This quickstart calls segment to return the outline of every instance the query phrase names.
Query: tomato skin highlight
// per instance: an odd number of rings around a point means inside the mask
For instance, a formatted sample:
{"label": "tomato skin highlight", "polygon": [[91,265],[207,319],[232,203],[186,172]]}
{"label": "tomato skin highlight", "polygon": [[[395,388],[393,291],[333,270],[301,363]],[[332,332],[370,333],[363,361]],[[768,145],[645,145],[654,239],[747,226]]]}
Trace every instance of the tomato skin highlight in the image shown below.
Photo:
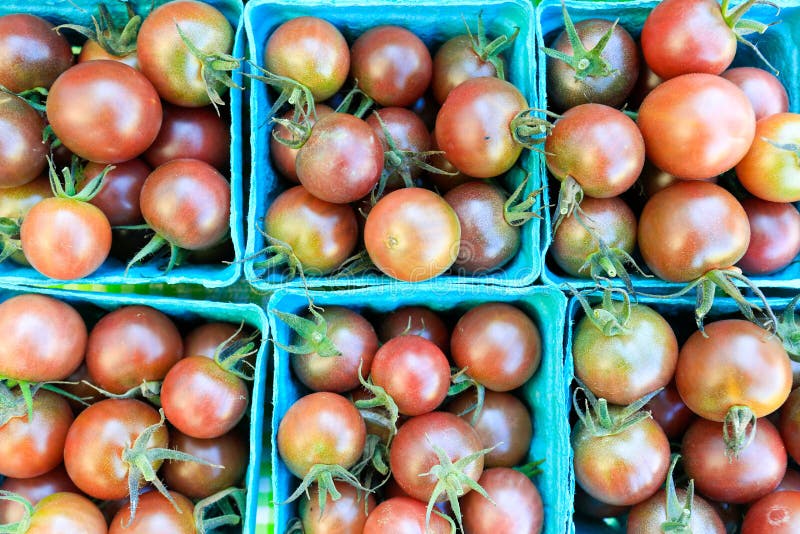
{"label": "tomato skin highlight", "polygon": [[[302,495],[298,505],[298,514],[301,520],[304,534],[326,534],[330,533],[345,534],[362,534],[368,516],[376,506],[375,498],[372,494],[362,495],[353,487],[346,484],[339,484],[336,489],[341,493],[341,499],[333,500],[328,494],[324,511],[319,510],[318,497],[318,489],[316,485],[311,488],[308,496]],[[363,502],[366,497],[367,503]]]}
{"label": "tomato skin highlight", "polygon": [[163,108],[163,121],[157,137],[142,157],[154,168],[171,160],[188,158],[201,160],[222,171],[228,166],[230,155],[230,128],[212,107],[187,108],[166,104]]}
{"label": "tomato skin highlight", "polygon": [[764,533],[777,534],[790,534],[800,531],[800,491],[787,491],[769,494],[752,505],[746,514],[742,526],[741,534],[760,534]]}
{"label": "tomato skin highlight", "polygon": [[88,61],[101,60],[108,60],[121,62],[135,69],[139,69],[138,56],[135,51],[123,56],[116,56],[105,50],[96,41],[88,40],[81,46],[81,51],[78,57],[78,63],[83,63]]}
{"label": "tomato skin highlight", "polygon": [[778,78],[766,70],[752,67],[739,67],[725,71],[721,76],[735,84],[744,92],[752,104],[757,121],[772,115],[789,111],[788,95],[785,88]]}
{"label": "tomato skin highlight", "polygon": [[401,335],[414,335],[422,337],[434,343],[445,354],[449,353],[450,333],[448,327],[436,312],[427,308],[418,306],[408,306],[397,309],[384,318],[378,329],[379,338],[383,343]]}
{"label": "tomato skin highlight", "polygon": [[[138,158],[129,161],[115,164],[113,169],[105,175],[102,187],[90,202],[103,212],[112,226],[136,225],[143,221],[140,206],[140,194],[144,183],[151,171],[150,167]],[[90,162],[84,167],[85,183],[102,173],[106,165]]]}
{"label": "tomato skin highlight", "polygon": [[55,534],[65,532],[76,534],[107,534],[106,522],[100,509],[91,501],[85,497],[76,493],[66,492],[59,492],[44,498],[35,507],[26,534]]}
{"label": "tomato skin highlight", "polygon": [[140,496],[133,522],[129,526],[130,514],[130,503],[119,510],[110,523],[108,534],[153,534],[160,532],[175,534],[196,534],[197,530],[194,521],[194,504],[187,497],[170,490],[170,494],[178,506],[178,510],[162,495],[156,491],[151,491]]}
{"label": "tomato skin highlight", "polygon": [[0,84],[15,94],[38,87],[50,88],[57,77],[73,64],[73,55],[70,45],[65,38],[54,30],[52,24],[41,18],[30,14],[17,13],[0,16]]}
{"label": "tomato skin highlight", "polygon": [[451,534],[451,528],[448,522],[442,517],[434,513],[430,515],[430,524],[426,530],[426,504],[410,497],[401,496],[388,499],[379,504],[369,515],[363,529],[363,534]]}
{"label": "tomato skin highlight", "polygon": [[464,532],[471,534],[491,534],[502,532],[521,534],[539,534],[542,530],[544,516],[542,500],[537,488],[527,476],[510,468],[500,467],[485,470],[478,482],[487,492],[493,503],[475,491],[471,491],[460,499],[463,512]]}
{"label": "tomato skin highlight", "polygon": [[[22,496],[34,505],[44,498],[55,493],[64,492],[78,493],[79,491],[69,478],[63,466],[60,466],[42,475],[29,478],[6,478],[0,486],[0,490],[9,491]],[[24,517],[24,506],[10,501],[2,501],[0,505],[0,524],[7,524],[19,521]]]}
{"label": "tomato skin highlight", "polygon": [[768,274],[782,269],[790,264],[800,252],[800,213],[791,203],[775,203],[755,198],[749,198],[742,201],[742,205],[748,216],[751,232],[750,243],[746,253],[739,261],[737,265],[747,274]]}
{"label": "tomato skin highlight", "polygon": [[800,114],[788,113],[780,113],[763,119],[757,123],[755,139],[744,157],[736,167],[736,175],[743,186],[756,197],[773,202],[795,202],[800,200],[800,169],[795,152],[778,148],[769,142],[793,145],[800,140]]}
{"label": "tomato skin highlight", "polygon": [[433,59],[431,88],[435,99],[441,105],[453,89],[465,81],[475,78],[484,77],[497,77],[497,68],[489,61],[482,60],[475,50],[473,42],[469,35],[458,35],[445,42],[438,50]]}
{"label": "tomato skin highlight", "polygon": [[42,142],[42,138],[45,122],[41,115],[18,96],[0,93],[0,188],[6,188],[22,186],[35,180],[44,170],[47,164],[46,158],[48,151],[48,145]]}

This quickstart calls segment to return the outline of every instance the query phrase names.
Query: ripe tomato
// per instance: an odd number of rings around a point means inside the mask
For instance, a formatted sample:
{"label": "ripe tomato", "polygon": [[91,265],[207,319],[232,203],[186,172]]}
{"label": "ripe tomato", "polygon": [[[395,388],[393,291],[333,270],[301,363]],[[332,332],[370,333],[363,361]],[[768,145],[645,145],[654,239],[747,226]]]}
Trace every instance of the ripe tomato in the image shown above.
{"label": "ripe tomato", "polygon": [[45,534],[63,532],[86,534],[107,534],[106,521],[98,507],[91,501],[85,497],[76,493],[66,492],[59,492],[44,498],[35,507],[26,532],[32,534]]}
{"label": "ripe tomato", "polygon": [[44,295],[25,294],[11,298],[0,304],[0,330],[4,333],[3,343],[0,343],[0,376],[22,381],[39,382],[64,380],[78,368],[83,360],[87,342],[87,332],[85,324],[77,311],[68,304]]}
{"label": "ripe tomato", "polygon": [[245,335],[241,332],[237,335],[239,327],[229,323],[215,322],[201,325],[190,331],[183,339],[183,353],[187,356],[204,356],[208,358],[213,358],[218,348],[229,339],[236,335],[235,340],[242,339]]}
{"label": "ripe tomato", "polygon": [[361,456],[366,440],[366,428],[363,418],[353,404],[343,397],[333,393],[322,392],[311,394],[301,398],[288,409],[280,422],[277,435],[278,452],[290,471],[299,478],[304,478],[315,464],[338,465],[346,469],[350,468]]}
{"label": "ripe tomato", "polygon": [[645,144],[635,122],[619,110],[600,104],[583,104],[568,110],[555,124],[545,143],[547,169],[561,182],[569,176],[578,182],[587,196],[598,198],[615,197],[629,189],[640,175],[644,164]]}
{"label": "ripe tomato", "polygon": [[454,328],[451,340],[451,355],[456,366],[462,369],[467,367],[467,374],[489,390],[501,392],[512,390],[524,384],[538,369],[541,359],[541,338],[537,327],[527,315],[512,305],[501,303],[488,303],[475,307],[462,316]]}
{"label": "ripe tomato", "polygon": [[416,416],[433,411],[445,400],[450,384],[450,368],[447,358],[440,349],[430,341],[419,336],[405,335],[391,339],[378,349],[372,362],[371,376],[375,385],[382,387],[396,403],[401,415]]}
{"label": "ripe tomato", "polygon": [[166,104],[163,109],[163,119],[159,134],[144,154],[144,159],[154,168],[169,161],[186,158],[201,160],[218,169],[223,171],[227,168],[230,157],[230,129],[223,119],[211,107],[193,108],[185,108]]}
{"label": "ripe tomato", "polygon": [[267,42],[264,54],[264,62],[267,69],[275,74],[293,79],[306,86],[311,92],[316,101],[324,101],[334,95],[342,86],[346,80],[350,67],[350,52],[345,39],[336,27],[324,20],[315,17],[305,16],[290,20],[280,25],[272,34]]}
{"label": "ripe tomato", "polygon": [[793,391],[782,408],[779,425],[780,432],[789,454],[796,462],[800,455],[800,388]]}
{"label": "ripe tomato", "polygon": [[[150,167],[138,158],[129,161],[115,164],[113,169],[105,175],[102,187],[97,195],[91,200],[91,204],[97,206],[105,215],[112,226],[134,225],[142,223],[142,218],[140,206],[140,193],[144,183],[151,171]],[[85,183],[99,175],[107,165],[90,162],[84,167]]]}
{"label": "ripe tomato", "polygon": [[714,269],[723,269],[734,265],[746,252],[750,239],[750,228],[746,213],[735,197],[717,185],[698,181],[683,181],[675,184],[654,195],[646,204],[639,220],[638,241],[641,253],[650,270],[658,277],[673,282],[687,282],[695,279]]}
{"label": "ripe tomato", "polygon": [[416,306],[408,306],[396,310],[384,318],[378,330],[380,340],[385,343],[391,339],[401,335],[413,335],[422,337],[432,342],[445,354],[449,352],[450,334],[447,326],[437,313],[427,308]]}
{"label": "ripe tomato", "polygon": [[158,94],[146,77],[135,69],[115,61],[99,60],[76,65],[60,76],[52,86],[47,99],[47,116],[53,131],[66,147],[81,158],[100,163],[117,163],[130,160],[143,153],[155,139],[162,123],[162,109]]}
{"label": "ripe tomato", "polygon": [[[122,499],[129,495],[129,471],[134,467],[123,458],[123,451],[132,446],[145,429],[159,423],[160,417],[155,409],[141,401],[130,399],[106,399],[92,405],[78,415],[69,430],[63,450],[65,467],[70,477],[78,488],[91,497],[106,500]],[[168,447],[168,430],[162,426],[153,433],[146,445],[148,449]],[[155,471],[159,468],[161,460],[151,465]]]}
{"label": "ripe tomato", "polygon": [[54,196],[47,176],[42,175],[32,181],[20,186],[4,188],[0,188],[0,217],[4,217],[12,219],[22,219],[30,210],[34,206],[44,199]]}
{"label": "ripe tomato", "polygon": [[446,159],[464,174],[478,178],[491,178],[507,172],[516,162],[523,148],[515,141],[510,122],[521,112],[528,108],[527,100],[511,83],[495,78],[484,77],[468,80],[451,91],[437,115],[435,131],[436,144],[445,154]]}
{"label": "ripe tomato", "polygon": [[755,198],[749,198],[742,201],[742,206],[747,214],[751,231],[751,238],[747,251],[737,264],[746,274],[768,274],[782,269],[791,263],[800,252],[800,213],[791,203],[775,203]]}
{"label": "ripe tomato", "polygon": [[434,167],[443,171],[449,174],[444,174],[432,172],[427,172],[427,181],[441,193],[445,193],[450,190],[459,185],[472,181],[473,178],[463,173],[450,163],[439,150],[435,137],[435,132],[432,132],[432,139],[431,150],[437,152],[432,155],[428,161]]}
{"label": "ripe tomato", "polygon": [[435,513],[430,516],[430,524],[426,526],[426,505],[420,501],[407,497],[394,497],[379,504],[369,515],[363,529],[363,534],[451,534],[451,527],[447,520]]}
{"label": "ripe tomato", "polygon": [[371,127],[364,121],[354,116],[335,112],[318,118],[311,131],[311,135],[302,147],[298,150],[296,160],[296,170],[299,181],[311,194],[324,201],[340,204],[354,202],[366,196],[378,182],[384,165],[384,156],[381,143]]}
{"label": "ripe tomato", "polygon": [[[465,393],[457,397],[445,407],[448,412],[458,415],[465,421],[471,424],[480,438],[483,448],[496,447],[484,456],[484,467],[511,467],[521,464],[528,455],[533,434],[531,415],[523,402],[511,394],[486,391],[482,408],[476,407],[477,397],[474,392]],[[477,419],[473,422],[476,410],[480,410]]]}
{"label": "ripe tomato", "polygon": [[66,399],[50,391],[38,390],[33,397],[32,411],[33,415],[32,419],[28,416],[26,406],[19,391],[14,392],[12,398],[4,399],[13,403],[13,408],[6,407],[10,417],[0,428],[0,475],[19,478],[27,478],[39,476],[53,470],[62,462],[64,445],[68,430],[73,421],[73,414]]}
{"label": "ripe tomato", "polygon": [[800,139],[800,114],[788,113],[778,113],[757,122],[755,139],[746,154],[736,167],[736,174],[743,186],[752,194],[762,199],[774,202],[794,202],[800,200],[800,165],[797,160],[795,147]]}
{"label": "ripe tomato", "polygon": [[645,409],[650,411],[653,418],[659,425],[670,440],[676,440],[682,437],[686,429],[696,416],[693,413],[682,400],[674,383],[670,383],[646,404]]}
{"label": "ripe tomato", "polygon": [[[19,97],[2,92],[0,96],[0,187],[5,188],[19,186],[29,183],[39,176],[45,168],[48,145],[42,142],[42,138],[45,122],[38,112]],[[6,17],[0,17],[0,22]]]}
{"label": "ripe tomato", "polygon": [[173,491],[169,492],[176,504],[178,509],[160,493],[155,491],[150,491],[140,497],[133,521],[129,524],[131,516],[131,507],[129,503],[119,510],[110,523],[108,534],[152,534],[158,532],[174,534],[196,534],[196,528],[193,515],[194,505],[189,499],[179,493]]}
{"label": "ripe tomato", "polygon": [[648,159],[659,168],[679,178],[694,180],[704,180],[718,175],[734,167],[745,155],[753,142],[755,134],[755,115],[751,104],[744,92],[732,83],[720,77],[707,74],[686,74],[660,84],[644,100],[639,109],[637,123],[644,139]]}
{"label": "ripe tomato", "polygon": [[228,54],[232,51],[234,36],[233,28],[221,12],[207,3],[190,0],[179,0],[164,4],[153,10],[143,21],[137,37],[137,52],[141,70],[152,83],[162,98],[172,104],[188,107],[201,107],[210,104],[212,100],[208,93],[217,94],[227,89],[222,83],[211,81],[204,62],[193,54],[179,33],[178,28],[193,46],[204,54],[212,56]]}
{"label": "ripe tomato", "polygon": [[[79,491],[69,478],[63,466],[63,464],[42,475],[30,478],[6,478],[0,485],[0,490],[14,493],[23,497],[31,504],[35,505],[44,498],[59,492],[67,492],[78,493]],[[0,524],[4,525],[17,522],[23,518],[25,511],[21,504],[5,500],[0,502]]]}
{"label": "ripe tomato", "polygon": [[[670,325],[659,313],[644,305],[631,304],[629,317],[623,326],[624,332],[608,335],[592,322],[592,317],[584,316],[574,328],[572,352],[575,368],[575,375],[596,395],[613,404],[628,405],[647,394],[667,385],[674,374],[678,358],[678,342]],[[622,303],[615,303],[616,310],[620,309]],[[594,310],[601,310],[603,306],[597,306]],[[599,316],[599,311],[595,311],[595,316]]]}
{"label": "ripe tomato", "polygon": [[315,485],[311,487],[309,493],[302,496],[298,505],[298,512],[302,525],[304,534],[325,534],[329,533],[348,534],[362,534],[368,516],[376,506],[375,497],[371,494],[360,493],[352,486],[345,484],[336,486],[342,497],[333,501],[328,493],[324,510],[319,510],[318,497],[319,488]]}
{"label": "ripe tomato", "polygon": [[[427,127],[419,115],[408,109],[397,107],[389,107],[373,112],[366,120],[380,141],[384,152],[391,149],[388,144],[380,122],[382,121],[393,141],[397,150],[414,153],[423,153],[431,150],[431,137]],[[407,173],[412,179],[421,178],[423,171],[419,166],[401,160],[399,167],[402,173]],[[400,175],[394,174],[388,183],[389,187],[395,186],[398,188],[403,186],[403,181]],[[396,171],[395,162],[388,160],[385,165],[391,170]],[[398,157],[397,153],[392,157]]]}
{"label": "ripe tomato", "polygon": [[139,65],[138,56],[135,51],[125,55],[117,56],[107,51],[96,41],[89,39],[83,43],[78,59],[78,63],[83,63],[88,61],[101,60],[109,60],[121,62],[135,69],[139,69]]}
{"label": "ripe tomato", "polygon": [[360,88],[380,105],[386,107],[393,106],[406,107],[412,104],[425,93],[430,83],[432,75],[432,60],[426,45],[415,35],[406,29],[395,26],[378,26],[367,31],[354,42],[351,49],[351,76],[358,81]]}
{"label": "ripe tomato", "polygon": [[747,512],[742,527],[741,534],[760,534],[764,533],[777,534],[790,534],[800,531],[800,491],[787,491],[770,494],[757,501]]}
{"label": "ripe tomato", "polygon": [[143,217],[149,226],[157,233],[176,246],[188,250],[199,250],[208,248],[220,242],[228,232],[230,223],[230,186],[227,180],[215,169],[203,161],[190,159],[181,159],[171,161],[159,167],[149,175],[141,191],[140,202]]}
{"label": "ripe tomato", "polygon": [[400,280],[415,282],[426,280],[441,274],[449,268],[457,258],[461,232],[457,214],[442,198],[431,191],[419,188],[407,188],[391,192],[378,201],[368,215],[364,231],[364,240],[367,252],[374,263],[384,274]]}
{"label": "ripe tomato", "polygon": [[789,108],[788,95],[782,83],[772,74],[762,69],[751,67],[740,67],[726,70],[721,76],[738,86],[747,96],[753,107],[757,121],[775,114],[788,112]]}
{"label": "ripe tomato", "polygon": [[536,487],[526,475],[506,467],[499,467],[485,470],[478,481],[492,500],[491,502],[475,491],[468,492],[461,500],[461,506],[464,511],[464,532],[472,534],[490,534],[501,532],[520,534],[539,534],[542,530],[544,518],[542,499]]}
{"label": "ripe tomato", "polygon": [[143,381],[155,381],[164,379],[168,371],[183,357],[183,348],[181,336],[172,320],[157,310],[144,306],[126,306],[111,312],[98,321],[89,336],[86,354],[86,365],[92,382],[105,390],[115,394],[123,394],[131,389],[141,385]]}
{"label": "ripe tomato", "polygon": [[50,88],[57,77],[72,65],[73,57],[71,46],[64,37],[53,29],[53,25],[41,18],[30,14],[17,13],[0,16],[0,84],[12,92],[17,93],[38,87]]}
{"label": "ripe tomato", "polygon": [[[673,518],[670,514],[675,512],[668,509],[667,491],[662,489],[646,500],[633,507],[628,516],[627,533],[633,534],[662,532],[662,526]],[[692,534],[726,534],[725,526],[713,506],[704,499],[698,495],[693,495],[689,525]],[[676,489],[679,506],[683,506],[687,499],[687,491],[682,489]]]}
{"label": "ripe tomato", "polygon": [[[470,35],[463,34],[452,38],[442,44],[433,58],[431,89],[437,103],[442,104],[453,89],[465,81],[475,78],[484,77],[497,77],[497,68],[488,56],[482,57],[476,49],[475,43]],[[503,64],[502,58],[494,59]]]}
{"label": "ripe tomato", "polygon": [[[274,136],[291,141],[297,141],[286,127],[280,124],[275,123],[270,140],[270,154],[277,171],[285,178],[293,183],[299,183],[296,167],[296,158],[299,149],[290,147],[276,140]],[[317,118],[326,116],[334,112],[332,108],[324,104],[315,105],[316,117],[310,114],[307,118],[308,122],[308,126],[313,127],[316,122]],[[292,119],[295,110],[290,109],[281,117],[284,119]]]}

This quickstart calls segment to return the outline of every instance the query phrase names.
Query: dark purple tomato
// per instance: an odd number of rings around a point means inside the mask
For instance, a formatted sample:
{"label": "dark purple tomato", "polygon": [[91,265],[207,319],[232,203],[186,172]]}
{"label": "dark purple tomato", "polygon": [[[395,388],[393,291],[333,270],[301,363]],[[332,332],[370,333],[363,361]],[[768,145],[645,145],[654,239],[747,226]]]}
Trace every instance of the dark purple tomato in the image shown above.
{"label": "dark purple tomato", "polygon": [[72,48],[65,38],[53,29],[53,25],[41,18],[30,14],[18,13],[0,16],[0,84],[16,94],[37,87],[50,88],[57,77],[73,64]]}
{"label": "dark purple tomato", "polygon": [[[91,200],[91,204],[97,206],[106,216],[112,226],[135,225],[143,222],[140,206],[140,194],[144,183],[151,171],[150,167],[138,158],[129,161],[115,164],[113,169],[105,175],[101,191]],[[105,169],[106,165],[90,162],[84,167],[85,183],[97,176]]]}
{"label": "dark purple tomato", "polygon": [[383,319],[378,331],[380,340],[384,342],[401,335],[414,335],[422,337],[434,343],[444,353],[449,352],[450,332],[443,320],[433,311],[427,308],[416,306],[408,306],[396,310]]}
{"label": "dark purple tomato", "polygon": [[747,251],[737,264],[746,274],[768,274],[784,268],[791,263],[800,252],[800,213],[791,203],[775,203],[755,198],[749,198],[742,201],[742,206],[747,214],[750,225],[751,235],[750,241]]}
{"label": "dark purple tomato", "polygon": [[661,427],[670,440],[676,440],[680,439],[688,426],[694,420],[695,416],[692,411],[688,408],[681,398],[674,383],[670,383],[660,392],[647,403],[645,409],[650,411],[653,418]]}
{"label": "dark purple tomato", "polygon": [[789,112],[789,106],[788,95],[785,88],[776,76],[762,69],[751,67],[739,67],[725,71],[721,76],[737,85],[745,94],[751,102],[757,121],[761,119],[775,114]]}
{"label": "dark purple tomato", "polygon": [[[631,509],[628,516],[627,529],[627,534],[638,534],[663,532],[662,527],[667,521],[677,519],[668,514],[675,512],[668,510],[667,491],[662,489],[648,499],[638,504]],[[725,526],[713,506],[700,496],[694,494],[691,509],[690,530],[692,534],[726,534]],[[683,506],[687,499],[687,490],[677,489],[678,505]]]}
{"label": "dark purple tomato", "polygon": [[478,481],[479,485],[484,488],[491,501],[473,490],[460,499],[463,512],[464,532],[470,534],[495,534],[499,532],[521,534],[538,534],[543,530],[544,512],[540,493],[532,481],[522,473],[506,467],[498,467],[485,470]]}
{"label": "dark purple tomato", "polygon": [[212,107],[186,108],[165,104],[163,110],[163,121],[157,137],[144,154],[144,159],[154,168],[169,161],[186,158],[201,160],[222,171],[227,167],[230,156],[230,132],[228,124],[222,119]]}
{"label": "dark purple tomato", "polygon": [[[380,140],[384,151],[390,150],[382,127],[378,119],[378,115],[392,139],[397,150],[414,153],[423,153],[431,150],[431,136],[425,124],[417,114],[408,109],[396,107],[389,107],[373,112],[366,120]],[[418,178],[422,175],[423,171],[418,165],[414,165],[407,162],[400,162],[402,171],[407,172],[412,179]],[[402,187],[404,182],[396,171],[387,185],[391,186]],[[384,164],[394,164],[390,160]]]}
{"label": "dark purple tomato", "polygon": [[43,131],[45,127],[45,122],[41,115],[23,100],[16,96],[0,92],[0,187],[5,188],[23,185],[36,179],[42,172],[47,164],[48,145],[42,142]]}
{"label": "dark purple tomato", "polygon": [[469,35],[458,35],[445,42],[436,53],[433,60],[431,88],[437,103],[442,104],[453,89],[468,79],[483,77],[497,77],[497,69],[493,63],[486,58],[483,58],[476,52],[473,37]]}
{"label": "dark purple tomato", "polygon": [[[55,493],[64,492],[79,493],[78,489],[69,478],[63,466],[63,464],[42,475],[30,478],[6,478],[0,485],[0,490],[16,493],[29,501],[34,506],[42,499]],[[24,515],[24,507],[18,503],[2,500],[0,504],[0,524],[5,525],[21,521]]]}
{"label": "dark purple tomato", "polygon": [[[275,134],[282,139],[292,141],[296,141],[287,128],[282,125],[276,123],[270,138],[270,154],[273,162],[278,172],[292,183],[299,183],[296,168],[296,159],[299,148],[292,148],[280,142],[275,139]],[[316,117],[312,116],[308,116],[309,126],[313,126],[316,122],[317,118],[325,116],[335,112],[332,108],[324,104],[315,105]],[[282,119],[291,119],[295,111],[290,109],[283,115]]]}
{"label": "dark purple tomato", "polygon": [[770,494],[764,497],[751,506],[746,513],[742,527],[741,534],[793,534],[800,531],[800,491],[787,491]]}

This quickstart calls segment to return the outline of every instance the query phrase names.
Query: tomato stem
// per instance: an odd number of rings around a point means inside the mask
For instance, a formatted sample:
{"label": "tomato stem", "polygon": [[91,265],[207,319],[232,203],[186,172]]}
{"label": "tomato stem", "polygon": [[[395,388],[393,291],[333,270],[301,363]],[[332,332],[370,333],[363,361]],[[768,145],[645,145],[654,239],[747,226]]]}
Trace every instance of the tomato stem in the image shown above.
{"label": "tomato stem", "polygon": [[63,24],[55,27],[54,30],[60,33],[61,29],[70,29],[97,43],[103,50],[116,57],[123,57],[136,52],[137,37],[143,20],[142,16],[136,14],[130,2],[124,1],[127,12],[127,20],[124,27],[120,29],[114,22],[113,17],[107,7],[102,3],[97,5],[98,15],[91,17],[94,28],[73,24]]}
{"label": "tomato stem", "polygon": [[[244,338],[238,339],[242,332],[244,327],[244,322],[242,322],[236,332],[223,342],[215,349],[214,356],[214,360],[220,368],[244,380],[250,381],[254,380],[254,375],[255,369],[248,359],[257,354],[259,349],[256,343],[258,333],[256,332]],[[249,366],[250,370],[245,370],[245,366]]]}
{"label": "tomato stem", "polygon": [[541,459],[518,466],[514,467],[513,469],[521,473],[527,477],[532,478],[539,475],[543,473],[543,471],[540,466],[547,460]]}
{"label": "tomato stem", "polygon": [[504,80],[505,76],[504,62],[500,56],[501,52],[512,44],[520,33],[520,27],[515,27],[513,32],[510,36],[502,35],[487,43],[487,38],[481,12],[479,12],[477,18],[477,30],[476,35],[472,33],[466,19],[462,16],[467,34],[471,42],[474,53],[483,61],[491,63],[497,74],[497,78]]}
{"label": "tomato stem", "polygon": [[462,412],[457,415],[462,416],[470,412],[473,412],[470,425],[474,426],[476,425],[484,406],[485,396],[485,387],[467,374],[468,367],[461,369],[452,369],[453,373],[451,377],[452,384],[448,390],[447,396],[452,397],[461,394],[466,391],[471,387],[475,387],[476,400],[474,404],[468,407]]}
{"label": "tomato stem", "polygon": [[388,418],[385,418],[387,424],[381,423],[381,425],[389,431],[386,445],[389,446],[392,440],[397,433],[397,422],[399,418],[399,409],[396,403],[384,388],[373,383],[371,379],[365,379],[363,375],[363,360],[359,364],[359,370],[358,377],[361,384],[367,391],[374,396],[370,399],[363,399],[355,401],[355,405],[362,414],[376,408],[380,408],[386,411]]}
{"label": "tomato stem", "polygon": [[141,384],[132,388],[121,394],[117,394],[107,391],[88,381],[83,380],[80,382],[95,390],[102,395],[108,398],[117,399],[123,399],[142,398],[157,406],[161,405],[160,401],[161,381],[149,381],[143,380]]}
{"label": "tomato stem", "polygon": [[23,516],[18,522],[0,525],[0,533],[17,534],[23,534],[28,532],[34,509],[30,501],[21,495],[5,490],[0,490],[0,501],[4,500],[20,504],[24,509]]}
{"label": "tomato stem", "polygon": [[[224,526],[235,526],[240,524],[246,507],[245,501],[246,493],[245,489],[232,487],[225,489],[197,502],[193,512],[197,534],[203,534],[214,531]],[[217,508],[222,514],[206,519],[206,514]]]}
{"label": "tomato stem", "polygon": [[757,426],[757,419],[755,414],[748,406],[733,406],[729,410],[725,417],[723,424],[723,438],[726,445],[726,454],[732,462],[742,451],[751,444],[755,437]]}
{"label": "tomato stem", "polygon": [[[301,118],[311,117],[316,120],[315,100],[311,91],[308,87],[293,79],[275,74],[251,62],[249,66],[259,74],[243,73],[249,78],[263,83],[277,90],[279,94],[268,113],[268,117],[273,117],[281,107],[288,103],[293,109],[293,119],[296,123]],[[261,124],[259,128],[265,125]]]}
{"label": "tomato stem", "polygon": [[680,458],[679,454],[673,454],[667,477],[666,486],[666,512],[667,520],[661,524],[661,532],[673,532],[677,534],[684,533],[691,533],[691,518],[694,495],[694,480],[690,480],[686,492],[686,498],[684,503],[680,503],[678,497],[674,479],[674,470]]}
{"label": "tomato stem", "polygon": [[325,319],[313,306],[309,306],[309,312],[314,320],[307,319],[290,313],[273,310],[273,314],[289,327],[301,340],[301,344],[284,345],[273,339],[276,345],[290,354],[297,355],[306,355],[315,353],[322,357],[330,357],[341,356],[341,352],[327,335],[327,323]]}
{"label": "tomato stem", "polygon": [[[629,295],[626,291],[620,288],[606,287],[603,293],[603,299],[601,305],[592,308],[586,297],[591,290],[583,292],[577,292],[573,290],[573,294],[583,308],[586,318],[607,337],[629,334],[630,330],[628,326],[632,308]],[[615,292],[622,297],[621,301],[613,299]]]}
{"label": "tomato stem", "polygon": [[779,14],[780,8],[774,3],[767,0],[747,0],[729,12],[729,0],[723,0],[720,7],[722,16],[728,26],[732,29],[737,41],[751,49],[756,55],[760,59],[778,76],[779,72],[766,58],[761,52],[756,45],[745,39],[744,36],[755,33],[759,34],[763,34],[772,26],[780,21],[775,21],[768,24],[758,21],[750,19],[743,19],[743,17],[752,6],[757,4],[773,6]]}
{"label": "tomato stem", "polygon": [[546,110],[542,110],[533,108],[529,108],[518,113],[512,120],[509,125],[512,137],[516,143],[526,148],[543,152],[539,147],[545,142],[546,138],[551,132],[553,128],[553,124],[544,118],[534,116],[534,113],[542,114],[552,118],[557,118],[561,116]]}
{"label": "tomato stem", "polygon": [[285,504],[295,500],[305,493],[312,484],[316,483],[318,487],[318,503],[321,515],[324,511],[328,496],[334,501],[341,498],[341,494],[336,487],[335,480],[342,481],[354,487],[359,492],[369,492],[352,473],[340,465],[316,464],[309,471],[295,491],[281,504]]}
{"label": "tomato stem", "polygon": [[789,303],[778,321],[776,327],[776,331],[782,342],[785,349],[793,361],[800,361],[800,329],[798,326],[796,316],[796,309],[797,305],[800,300],[800,294],[797,294]]}
{"label": "tomato stem", "polygon": [[504,204],[504,220],[511,226],[521,226],[533,219],[541,219],[543,218],[539,213],[543,207],[539,206],[532,210],[536,206],[538,197],[544,190],[544,186],[536,190],[531,192],[522,200],[518,201],[519,198],[523,193],[529,181],[530,174],[526,173],[525,177],[520,184],[509,197]]}
{"label": "tomato stem", "polygon": [[[644,396],[623,408],[618,413],[613,414],[609,411],[607,399],[599,399],[585,386],[581,380],[576,377],[574,379],[578,386],[573,392],[573,407],[580,421],[586,428],[589,433],[597,437],[612,436],[620,433],[634,426],[643,420],[651,417],[651,412],[641,410],[650,400],[663,390],[663,387]],[[585,398],[583,409],[578,401],[578,392],[583,392]]]}

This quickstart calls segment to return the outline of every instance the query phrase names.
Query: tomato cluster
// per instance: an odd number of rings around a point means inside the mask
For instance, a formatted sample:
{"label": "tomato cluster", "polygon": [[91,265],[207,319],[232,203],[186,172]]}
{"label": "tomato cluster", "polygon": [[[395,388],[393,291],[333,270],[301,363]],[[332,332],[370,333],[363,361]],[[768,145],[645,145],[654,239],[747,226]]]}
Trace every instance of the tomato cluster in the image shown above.
{"label": "tomato cluster", "polygon": [[544,519],[541,495],[531,479],[536,464],[529,464],[534,421],[525,403],[515,394],[538,371],[542,356],[542,341],[537,325],[520,309],[509,303],[487,302],[456,315],[451,329],[450,315],[419,306],[406,306],[370,320],[356,310],[338,306],[313,307],[302,317],[273,308],[278,329],[276,343],[290,361],[293,378],[308,389],[276,415],[274,445],[285,468],[302,481],[288,501],[299,499],[297,529],[306,532],[388,533],[393,532],[451,532],[457,523],[463,533],[474,534],[493,532],[541,533]]}
{"label": "tomato cluster", "polygon": [[[150,259],[163,260],[165,249],[169,249],[167,271],[192,254],[199,261],[219,261],[228,255],[231,196],[230,184],[223,174],[229,170],[230,128],[220,112],[221,94],[234,83],[225,71],[239,67],[231,55],[235,30],[221,12],[209,4],[192,0],[168,2],[141,16],[128,6],[129,21],[121,29],[105,6],[99,6],[92,29],[68,23],[57,27],[36,15],[21,13],[0,16],[0,125],[0,214],[3,248],[1,259],[9,259],[55,280],[74,280],[92,275],[112,254],[131,266]],[[75,57],[73,43],[80,49]]]}
{"label": "tomato cluster", "polygon": [[[261,333],[250,334],[241,326],[218,322],[191,325],[184,336],[171,318],[154,308],[142,305],[123,306],[104,314],[94,309],[77,309],[67,302],[41,294],[20,294],[0,303],[0,324],[5,336],[0,352],[0,472],[0,525],[29,525],[13,532],[64,532],[152,534],[158,532],[195,534],[207,525],[239,524],[244,508],[243,480],[249,457],[247,412],[253,363]],[[239,507],[238,515],[219,520]]]}

